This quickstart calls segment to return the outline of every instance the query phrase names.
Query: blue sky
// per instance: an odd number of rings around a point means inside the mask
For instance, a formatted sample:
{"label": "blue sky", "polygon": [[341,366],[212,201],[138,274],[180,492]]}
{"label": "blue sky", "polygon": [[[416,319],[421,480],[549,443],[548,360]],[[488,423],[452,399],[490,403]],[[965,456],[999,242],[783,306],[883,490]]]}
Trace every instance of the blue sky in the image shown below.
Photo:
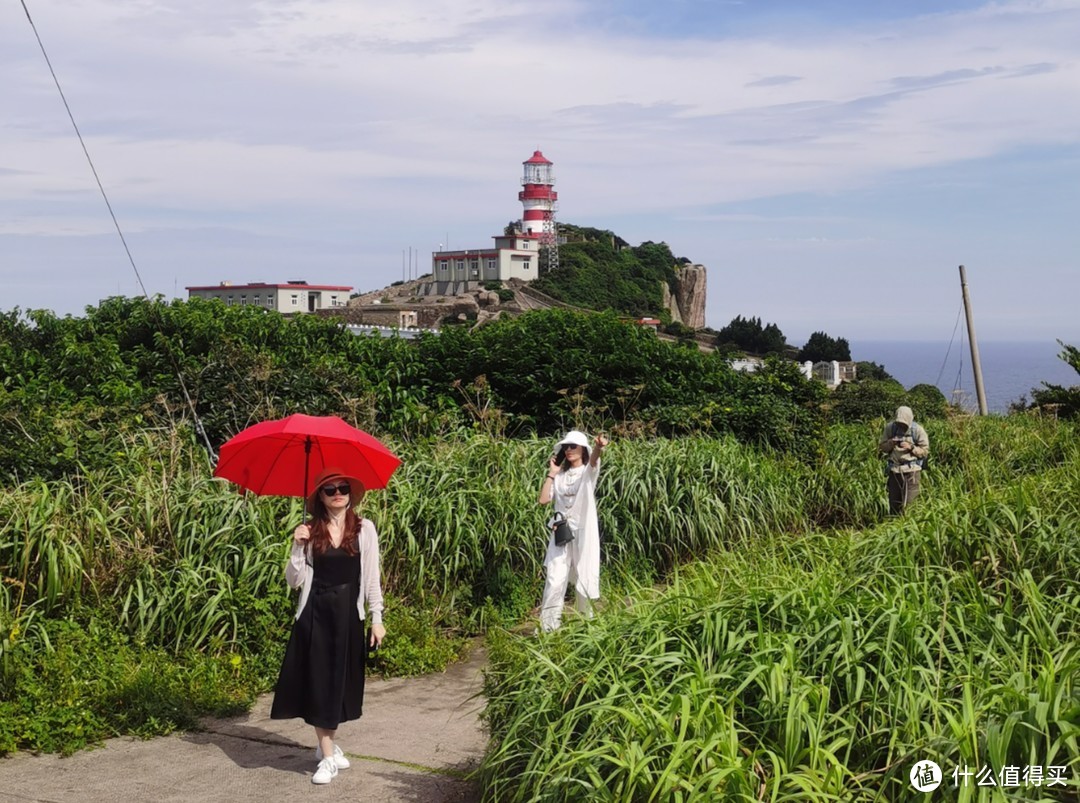
{"label": "blue sky", "polygon": [[[561,220],[612,230],[633,243],[651,239],[708,268],[707,324],[718,328],[740,313],[775,322],[796,345],[817,329],[853,340],[947,340],[960,305],[957,265],[966,264],[980,339],[1080,341],[1080,225],[1080,0],[869,3],[830,1],[622,0],[398,0],[260,0],[85,0],[61,4],[27,0],[150,293],[185,296],[186,285],[302,278],[372,291],[402,277],[402,252],[482,246],[522,209],[516,199],[523,160],[538,146],[556,163]],[[139,289],[20,5],[7,2],[0,11],[0,267],[5,309],[46,307],[72,315],[108,296]]]}

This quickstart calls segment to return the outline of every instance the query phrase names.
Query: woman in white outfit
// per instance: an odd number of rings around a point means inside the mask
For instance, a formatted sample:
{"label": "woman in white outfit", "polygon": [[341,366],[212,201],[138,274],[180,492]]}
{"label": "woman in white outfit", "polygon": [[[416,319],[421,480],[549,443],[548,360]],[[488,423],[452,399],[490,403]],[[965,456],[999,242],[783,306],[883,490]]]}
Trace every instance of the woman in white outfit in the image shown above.
{"label": "woman in white outfit", "polygon": [[564,516],[574,534],[574,539],[563,546],[556,545],[553,531],[549,539],[545,558],[546,582],[541,603],[541,628],[545,631],[556,630],[561,624],[563,604],[568,583],[573,582],[575,591],[575,608],[586,616],[591,616],[593,603],[599,599],[600,542],[596,498],[596,485],[599,474],[601,453],[610,441],[598,435],[590,455],[589,441],[585,433],[575,430],[570,432],[557,444],[550,460],[548,472],[540,491],[539,504],[544,505],[554,502],[555,511]]}

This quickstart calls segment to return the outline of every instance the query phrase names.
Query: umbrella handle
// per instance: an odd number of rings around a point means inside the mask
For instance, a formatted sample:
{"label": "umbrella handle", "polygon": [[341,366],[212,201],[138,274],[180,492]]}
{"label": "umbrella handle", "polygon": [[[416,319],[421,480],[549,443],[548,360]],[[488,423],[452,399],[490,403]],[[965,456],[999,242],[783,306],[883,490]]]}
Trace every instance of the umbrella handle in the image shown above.
{"label": "umbrella handle", "polygon": [[304,471],[303,497],[306,504],[308,489],[309,465],[309,461],[312,444],[312,440],[310,435],[305,438],[304,448],[305,452]]}

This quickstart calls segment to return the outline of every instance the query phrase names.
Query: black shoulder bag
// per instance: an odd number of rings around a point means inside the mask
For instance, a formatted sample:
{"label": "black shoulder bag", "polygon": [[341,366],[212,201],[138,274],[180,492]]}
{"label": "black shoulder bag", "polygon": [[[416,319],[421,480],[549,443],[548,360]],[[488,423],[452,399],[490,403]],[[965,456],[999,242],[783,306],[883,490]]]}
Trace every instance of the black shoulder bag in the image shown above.
{"label": "black shoulder bag", "polygon": [[551,525],[554,537],[554,543],[558,546],[564,546],[574,540],[575,536],[573,531],[565,517],[561,512],[556,512],[551,520]]}

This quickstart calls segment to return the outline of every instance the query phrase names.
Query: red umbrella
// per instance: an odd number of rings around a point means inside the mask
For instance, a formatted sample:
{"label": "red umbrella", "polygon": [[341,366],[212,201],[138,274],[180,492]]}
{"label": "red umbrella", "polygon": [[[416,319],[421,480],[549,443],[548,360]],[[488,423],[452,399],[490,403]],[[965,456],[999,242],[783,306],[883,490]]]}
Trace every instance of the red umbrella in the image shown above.
{"label": "red umbrella", "polygon": [[401,461],[373,436],[351,426],[336,416],[319,417],[295,414],[282,419],[262,422],[247,428],[222,445],[214,475],[227,479],[257,494],[307,497],[313,489],[308,488],[309,476],[317,476],[324,468],[333,467],[361,481],[367,489],[384,488]]}

